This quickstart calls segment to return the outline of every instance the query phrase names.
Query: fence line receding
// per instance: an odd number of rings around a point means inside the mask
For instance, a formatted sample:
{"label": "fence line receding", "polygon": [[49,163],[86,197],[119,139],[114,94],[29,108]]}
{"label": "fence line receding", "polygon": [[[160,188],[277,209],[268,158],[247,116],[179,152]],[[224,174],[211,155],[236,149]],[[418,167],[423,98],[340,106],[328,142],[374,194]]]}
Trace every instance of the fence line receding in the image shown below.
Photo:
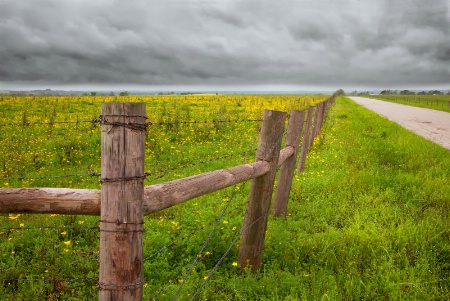
{"label": "fence line receding", "polygon": [[[281,150],[286,116],[285,112],[265,110],[256,155],[255,162],[209,172],[159,184],[144,187],[144,144],[146,127],[145,104],[139,103],[103,103],[102,108],[102,155],[101,190],[57,188],[0,188],[0,213],[39,213],[100,216],[100,274],[98,282],[99,300],[141,300],[143,287],[143,261],[142,254],[143,216],[180,204],[194,198],[252,179],[247,210],[242,225],[246,230],[242,234],[238,260],[241,268],[250,268],[254,271],[258,271],[262,258],[265,232],[270,211],[275,179],[278,169],[281,165],[273,209],[275,216],[286,215],[289,195],[295,170],[297,156],[299,152],[298,173],[303,170],[308,150],[312,145],[322,126],[325,114],[335,98],[334,94],[332,97],[314,107],[310,106],[307,111],[291,111],[285,142],[285,147]],[[303,126],[306,115],[306,124]]]}

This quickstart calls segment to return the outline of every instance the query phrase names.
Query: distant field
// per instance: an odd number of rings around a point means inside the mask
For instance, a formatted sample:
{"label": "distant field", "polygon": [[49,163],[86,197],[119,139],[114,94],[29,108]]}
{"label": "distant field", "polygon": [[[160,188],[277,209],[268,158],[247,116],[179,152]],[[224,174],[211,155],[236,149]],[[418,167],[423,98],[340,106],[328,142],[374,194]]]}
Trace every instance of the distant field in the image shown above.
{"label": "distant field", "polygon": [[[100,173],[100,126],[97,122],[101,113],[101,102],[146,102],[149,126],[146,141],[146,171],[154,172],[191,164],[196,161],[248,151],[256,137],[264,109],[272,109],[284,111],[295,109],[301,110],[312,104],[324,100],[329,96],[287,95],[172,95],[168,96],[126,96],[114,97],[98,96],[94,97],[22,96],[0,96],[0,149],[5,150],[0,159],[0,178],[24,178],[19,180],[0,180],[0,187],[44,187],[99,188],[98,178],[76,177],[53,179],[40,179],[49,175],[58,176],[73,174],[87,175],[92,172]],[[163,179],[170,179],[171,175],[167,174]],[[154,176],[163,176],[160,172]],[[195,172],[192,168],[187,172]]]}
{"label": "distant field", "polygon": [[368,96],[364,95],[364,97],[372,98],[382,100],[419,107],[426,108],[448,112],[450,112],[450,95],[372,95]]}

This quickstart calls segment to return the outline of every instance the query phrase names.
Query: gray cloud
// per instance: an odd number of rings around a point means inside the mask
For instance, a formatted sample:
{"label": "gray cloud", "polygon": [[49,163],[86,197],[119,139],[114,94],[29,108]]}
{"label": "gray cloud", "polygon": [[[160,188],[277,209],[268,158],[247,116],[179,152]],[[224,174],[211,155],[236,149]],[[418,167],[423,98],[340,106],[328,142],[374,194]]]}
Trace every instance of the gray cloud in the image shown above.
{"label": "gray cloud", "polygon": [[330,1],[326,0],[271,1],[265,0],[222,0],[212,1],[190,0],[183,1],[167,0],[94,1],[82,0],[0,0],[0,88],[17,83],[31,84],[74,85],[93,84],[104,85],[199,85],[204,86],[243,85],[354,86],[381,87],[406,86],[450,86],[450,0],[365,1],[353,0]]}

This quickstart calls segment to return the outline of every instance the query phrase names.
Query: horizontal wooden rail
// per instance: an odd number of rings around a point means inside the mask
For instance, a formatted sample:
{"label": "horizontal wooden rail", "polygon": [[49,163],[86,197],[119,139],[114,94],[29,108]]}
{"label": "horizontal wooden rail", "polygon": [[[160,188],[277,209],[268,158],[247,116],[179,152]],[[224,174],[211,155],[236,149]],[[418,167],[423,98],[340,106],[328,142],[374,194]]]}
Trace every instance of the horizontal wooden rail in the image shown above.
{"label": "horizontal wooden rail", "polygon": [[59,214],[82,215],[100,215],[100,190],[82,189],[54,188],[4,188],[0,190],[0,213],[36,213]]}
{"label": "horizontal wooden rail", "polygon": [[278,163],[278,167],[282,165],[287,159],[293,155],[294,155],[295,150],[293,146],[287,146],[281,150],[279,156]]}
{"label": "horizontal wooden rail", "polygon": [[265,161],[259,161],[251,164],[246,164],[227,169],[224,169],[197,175],[156,185],[147,186],[144,190],[144,214],[146,215],[150,213],[162,210],[200,196],[222,189],[265,174],[269,171],[270,167],[269,163]]}
{"label": "horizontal wooden rail", "polygon": [[[144,213],[145,215],[168,208],[186,201],[239,183],[263,175],[269,171],[269,163],[264,161],[259,161],[254,163],[241,165],[227,169],[218,170],[164,183],[147,186],[144,190]],[[0,213],[45,213],[60,214],[83,215],[100,215],[100,190],[56,188],[6,188],[0,190]]]}

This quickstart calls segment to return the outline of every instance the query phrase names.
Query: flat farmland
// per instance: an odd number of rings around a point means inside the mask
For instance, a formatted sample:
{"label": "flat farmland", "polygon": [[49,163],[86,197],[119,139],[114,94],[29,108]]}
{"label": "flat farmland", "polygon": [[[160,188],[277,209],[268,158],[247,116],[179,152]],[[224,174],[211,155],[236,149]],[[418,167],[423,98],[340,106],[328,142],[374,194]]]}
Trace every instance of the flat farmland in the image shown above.
{"label": "flat farmland", "polygon": [[[450,213],[450,157],[447,150],[410,132],[343,97],[339,97],[329,111],[323,128],[307,158],[305,172],[295,175],[286,218],[269,218],[262,267],[258,273],[240,272],[237,262],[238,245],[232,245],[242,224],[250,183],[237,185],[145,217],[144,256],[144,300],[205,300],[447,300],[450,296]],[[216,101],[225,96],[202,96],[203,105],[188,105],[182,110],[183,96],[169,96],[159,105],[147,106],[146,171],[150,172],[146,185],[253,161],[263,108],[290,111],[328,98],[320,96],[291,96],[228,96],[232,101]],[[2,275],[1,300],[91,300],[97,298],[99,217],[51,215],[2,214],[0,229],[0,270]],[[2,108],[2,161],[3,171],[1,187],[50,187],[99,188],[98,177],[88,175],[93,172],[99,173],[100,132],[98,123],[92,121],[99,118],[101,101],[119,101],[112,98],[82,98],[83,104],[77,109],[55,99],[53,107],[48,108],[29,99],[21,104],[17,99]],[[31,108],[42,111],[33,116]],[[131,101],[143,101],[138,97],[130,97]],[[57,124],[66,117],[68,124]]]}

